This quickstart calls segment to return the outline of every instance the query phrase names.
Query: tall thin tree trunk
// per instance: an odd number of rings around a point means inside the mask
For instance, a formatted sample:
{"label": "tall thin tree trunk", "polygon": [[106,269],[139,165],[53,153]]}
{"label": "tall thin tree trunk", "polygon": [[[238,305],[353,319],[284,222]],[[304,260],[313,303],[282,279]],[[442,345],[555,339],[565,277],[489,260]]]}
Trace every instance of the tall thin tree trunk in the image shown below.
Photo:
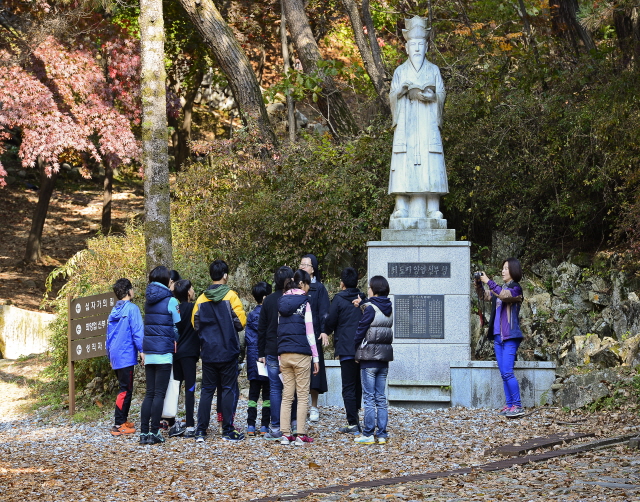
{"label": "tall thin tree trunk", "polygon": [[112,203],[113,181],[114,172],[110,162],[107,158],[103,158],[103,163],[105,174],[103,185],[103,197],[102,218],[101,222],[102,232],[103,235],[107,235],[110,233],[112,224]]}
{"label": "tall thin tree trunk", "polygon": [[141,40],[141,83],[142,105],[142,161],[144,169],[145,219],[144,229],[146,250],[146,267],[148,272],[160,264],[172,268],[173,264],[170,207],[170,196],[168,154],[168,137],[166,107],[166,77],[164,55],[164,27],[162,5],[162,0],[141,0],[139,21]]}
{"label": "tall thin tree trunk", "polygon": [[[364,35],[363,30],[363,22],[361,18],[356,0],[341,0],[344,6],[350,19],[355,40],[362,58],[365,68],[372,82],[378,96],[378,100],[385,114],[390,115],[389,95],[390,85],[385,79],[386,76],[382,64],[378,65],[374,59],[373,50],[373,44],[379,49],[375,33],[367,39]],[[371,35],[371,30],[367,26],[367,33]]]}
{"label": "tall thin tree trunk", "polygon": [[[285,75],[290,69],[290,59],[288,42],[287,38],[286,19],[285,11],[283,7],[283,0],[281,0],[281,27],[280,31],[281,37],[282,54],[284,63],[284,69]],[[288,90],[286,96],[286,100],[288,115],[289,141],[293,144],[296,140],[296,134],[297,126],[295,114],[295,107],[293,99]]]}
{"label": "tall thin tree trunk", "polygon": [[185,95],[185,104],[183,108],[183,119],[179,127],[177,136],[178,144],[175,155],[175,165],[177,170],[182,169],[183,165],[189,158],[191,154],[190,146],[191,136],[191,131],[194,101],[204,78],[204,70],[200,69],[195,75],[192,89]]}
{"label": "tall thin tree trunk", "polygon": [[539,62],[538,50],[537,49],[537,44],[534,38],[530,23],[528,14],[525,7],[524,0],[518,0],[519,9],[519,13],[522,19],[523,23],[524,31],[526,35],[525,40],[526,45],[533,47],[535,57],[537,62]]}
{"label": "tall thin tree trunk", "polygon": [[38,197],[38,201],[33,215],[31,228],[28,236],[24,260],[25,263],[38,262],[42,256],[41,252],[42,236],[44,226],[51,197],[53,193],[58,173],[52,171],[50,176],[47,176],[44,163],[40,157],[37,158],[37,166],[40,172],[40,187]]}
{"label": "tall thin tree trunk", "polygon": [[251,65],[246,55],[242,50],[232,31],[221,15],[212,0],[179,0],[196,28],[214,54],[219,65],[228,80],[240,111],[240,117],[245,125],[250,121],[256,124],[263,143],[277,144],[276,137],[269,120],[258,81]]}
{"label": "tall thin tree trunk", "polygon": [[[304,7],[303,0],[283,0],[289,29],[298,55],[301,61],[305,73],[312,74],[318,72],[318,64],[322,59],[317,43],[313,35]],[[330,76],[325,76],[322,85],[323,89],[318,100],[318,108],[326,120],[334,136],[338,137],[356,134],[358,130],[356,123],[340,91]]]}
{"label": "tall thin tree trunk", "polygon": [[386,72],[380,48],[377,38],[375,28],[371,14],[369,0],[363,0],[361,10],[363,22],[366,27],[374,62],[379,72],[386,76]]}

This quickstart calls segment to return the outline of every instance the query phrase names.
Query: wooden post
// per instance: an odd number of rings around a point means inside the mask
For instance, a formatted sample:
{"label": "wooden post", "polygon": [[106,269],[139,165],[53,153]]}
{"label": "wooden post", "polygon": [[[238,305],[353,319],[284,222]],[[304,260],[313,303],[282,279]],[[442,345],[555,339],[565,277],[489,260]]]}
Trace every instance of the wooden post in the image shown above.
{"label": "wooden post", "polygon": [[71,348],[71,297],[69,294],[67,298],[68,324],[68,353],[69,383],[69,412],[70,416],[74,415],[75,411],[75,379],[74,362],[72,361]]}

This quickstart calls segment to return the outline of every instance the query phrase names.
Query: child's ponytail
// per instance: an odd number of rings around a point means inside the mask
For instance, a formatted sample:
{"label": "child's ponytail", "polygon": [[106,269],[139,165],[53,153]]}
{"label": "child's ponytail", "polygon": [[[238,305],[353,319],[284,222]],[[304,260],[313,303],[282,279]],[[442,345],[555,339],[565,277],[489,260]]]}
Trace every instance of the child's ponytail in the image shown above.
{"label": "child's ponytail", "polygon": [[300,283],[303,283],[309,285],[311,284],[311,277],[307,271],[299,269],[294,273],[294,277],[286,279],[283,288],[283,293],[295,288],[299,288]]}

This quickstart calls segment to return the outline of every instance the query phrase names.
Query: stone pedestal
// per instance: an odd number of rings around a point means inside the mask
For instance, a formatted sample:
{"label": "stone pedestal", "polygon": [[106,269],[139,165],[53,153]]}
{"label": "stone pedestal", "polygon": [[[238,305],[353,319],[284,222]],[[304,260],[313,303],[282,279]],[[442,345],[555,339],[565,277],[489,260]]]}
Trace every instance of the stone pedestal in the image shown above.
{"label": "stone pedestal", "polygon": [[[505,404],[505,397],[502,379],[496,361],[451,361],[451,405],[469,408],[488,408],[501,409]],[[522,404],[525,408],[545,405],[552,403],[553,393],[551,389],[556,377],[556,364],[551,362],[529,361],[516,361],[514,365],[514,372],[519,384]]]}
{"label": "stone pedestal", "polygon": [[368,277],[382,275],[389,281],[394,309],[394,362],[390,363],[388,379],[389,392],[388,397],[392,405],[422,408],[440,408],[450,406],[450,361],[470,360],[470,243],[465,241],[455,241],[455,230],[438,228],[404,230],[387,229],[382,231],[382,240],[368,242]]}

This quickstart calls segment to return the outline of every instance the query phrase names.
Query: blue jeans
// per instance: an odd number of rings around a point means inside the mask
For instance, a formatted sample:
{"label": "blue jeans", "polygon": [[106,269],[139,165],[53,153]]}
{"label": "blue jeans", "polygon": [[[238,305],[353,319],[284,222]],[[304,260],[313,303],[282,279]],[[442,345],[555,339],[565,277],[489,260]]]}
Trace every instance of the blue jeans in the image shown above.
{"label": "blue jeans", "polygon": [[498,367],[502,378],[507,407],[517,406],[521,408],[521,399],[518,382],[514,375],[514,365],[516,358],[517,351],[522,339],[516,339],[501,341],[497,334],[494,340],[494,348]]}
{"label": "blue jeans", "polygon": [[[283,388],[283,383],[279,376],[280,370],[279,365],[278,356],[266,355],[266,365],[269,379],[270,391],[271,429],[275,431],[280,430],[280,416]],[[296,399],[292,407],[292,424],[296,419]]]}
{"label": "blue jeans", "polygon": [[364,425],[363,436],[369,436],[373,435],[377,428],[376,436],[386,438],[388,437],[387,431],[388,415],[388,405],[385,393],[385,389],[388,371],[388,368],[363,368],[361,372],[362,395],[364,403]]}

